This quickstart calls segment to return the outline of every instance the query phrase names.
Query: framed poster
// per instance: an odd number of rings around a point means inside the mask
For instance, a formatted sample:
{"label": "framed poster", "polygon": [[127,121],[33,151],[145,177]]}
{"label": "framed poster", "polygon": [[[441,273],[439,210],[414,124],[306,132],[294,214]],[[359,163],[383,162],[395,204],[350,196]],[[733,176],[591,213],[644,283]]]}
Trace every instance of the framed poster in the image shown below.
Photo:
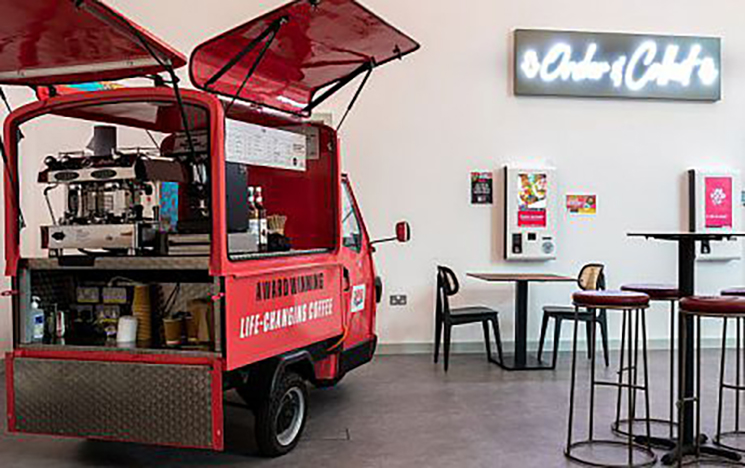
{"label": "framed poster", "polygon": [[471,172],[471,204],[486,205],[493,204],[493,176],[492,172]]}

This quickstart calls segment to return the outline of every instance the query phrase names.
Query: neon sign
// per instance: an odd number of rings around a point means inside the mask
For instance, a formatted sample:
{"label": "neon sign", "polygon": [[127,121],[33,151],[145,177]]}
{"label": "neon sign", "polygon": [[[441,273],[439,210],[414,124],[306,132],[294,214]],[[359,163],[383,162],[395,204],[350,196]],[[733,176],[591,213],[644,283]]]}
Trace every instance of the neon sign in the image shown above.
{"label": "neon sign", "polygon": [[610,97],[715,101],[721,99],[720,40],[715,38],[703,38],[668,36],[649,36],[621,34],[518,30],[515,34],[515,94],[523,95]]}

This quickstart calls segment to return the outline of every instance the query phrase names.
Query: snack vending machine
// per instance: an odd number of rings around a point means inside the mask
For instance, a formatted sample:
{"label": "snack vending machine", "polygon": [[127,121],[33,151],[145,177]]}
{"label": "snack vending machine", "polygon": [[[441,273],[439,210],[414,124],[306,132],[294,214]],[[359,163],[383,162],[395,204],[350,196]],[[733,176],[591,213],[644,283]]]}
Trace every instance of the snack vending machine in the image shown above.
{"label": "snack vending machine", "polygon": [[[690,207],[689,226],[690,232],[714,233],[739,232],[741,228],[741,211],[738,206],[741,184],[739,171],[731,170],[709,170],[691,169],[688,174],[689,180],[689,203]],[[738,238],[724,240],[720,242],[701,243],[696,258],[701,261],[726,261],[740,259],[742,255],[742,244]]]}
{"label": "snack vending machine", "polygon": [[505,259],[510,260],[521,260],[542,261],[556,259],[556,234],[555,219],[557,195],[555,169],[549,167],[539,168],[529,168],[505,166]]}

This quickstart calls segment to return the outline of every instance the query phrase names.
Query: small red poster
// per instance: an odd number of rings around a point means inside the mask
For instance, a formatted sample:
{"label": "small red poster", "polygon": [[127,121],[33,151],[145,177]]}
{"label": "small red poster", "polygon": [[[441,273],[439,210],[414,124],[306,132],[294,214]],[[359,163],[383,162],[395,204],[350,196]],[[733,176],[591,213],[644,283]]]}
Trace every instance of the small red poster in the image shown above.
{"label": "small red poster", "polygon": [[705,179],[705,218],[706,228],[733,228],[733,192],[732,188],[733,184],[731,177],[709,177]]}

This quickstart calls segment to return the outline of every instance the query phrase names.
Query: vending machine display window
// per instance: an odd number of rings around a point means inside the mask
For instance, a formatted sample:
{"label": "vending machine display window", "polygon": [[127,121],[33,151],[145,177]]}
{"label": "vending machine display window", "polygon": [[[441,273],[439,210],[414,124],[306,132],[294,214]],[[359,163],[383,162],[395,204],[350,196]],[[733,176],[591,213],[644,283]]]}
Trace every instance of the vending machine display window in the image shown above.
{"label": "vending machine display window", "polygon": [[[739,232],[741,223],[741,211],[735,199],[740,192],[740,171],[724,170],[711,170],[693,169],[688,172],[689,186],[689,204],[690,208],[689,225],[690,232],[716,233],[729,232]],[[702,242],[696,258],[701,261],[725,261],[738,259],[742,257],[742,244],[740,239],[730,239],[719,242]]]}

